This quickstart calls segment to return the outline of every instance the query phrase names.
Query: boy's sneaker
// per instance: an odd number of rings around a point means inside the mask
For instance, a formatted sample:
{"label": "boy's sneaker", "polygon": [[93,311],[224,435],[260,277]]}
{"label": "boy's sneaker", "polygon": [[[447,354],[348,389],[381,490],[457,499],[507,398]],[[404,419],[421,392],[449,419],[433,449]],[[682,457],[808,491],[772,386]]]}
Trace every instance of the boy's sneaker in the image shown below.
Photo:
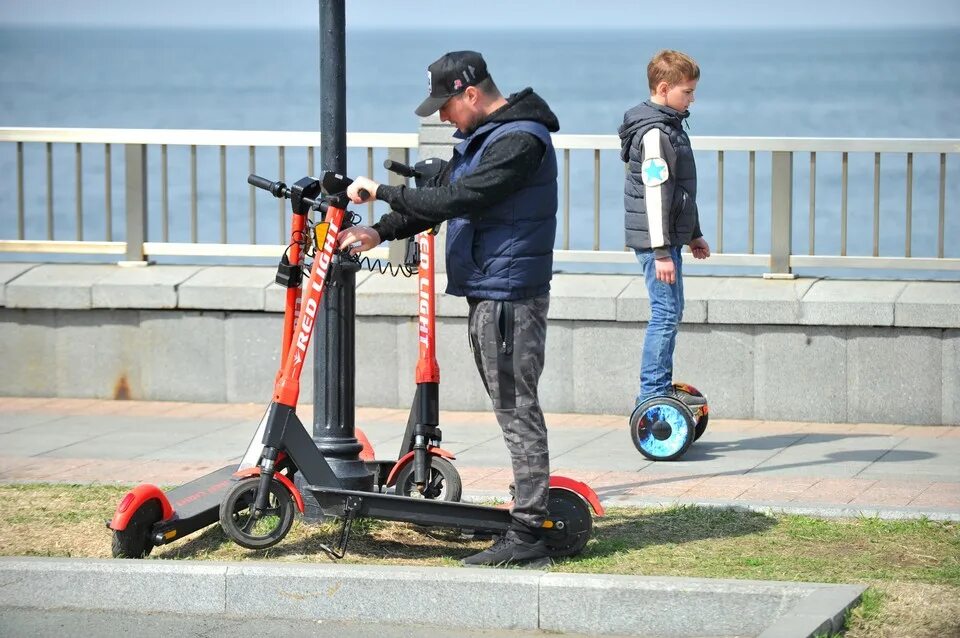
{"label": "boy's sneaker", "polygon": [[536,562],[538,566],[542,563],[545,567],[550,561],[550,552],[543,540],[534,536],[518,532],[511,528],[489,548],[462,560],[464,565],[504,566],[520,563]]}

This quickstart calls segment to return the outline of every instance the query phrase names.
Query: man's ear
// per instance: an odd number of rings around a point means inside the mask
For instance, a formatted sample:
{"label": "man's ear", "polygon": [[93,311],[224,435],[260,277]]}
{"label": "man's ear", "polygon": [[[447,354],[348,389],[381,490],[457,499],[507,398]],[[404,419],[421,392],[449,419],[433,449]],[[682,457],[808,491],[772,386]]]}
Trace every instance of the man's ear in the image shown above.
{"label": "man's ear", "polygon": [[670,88],[669,84],[666,81],[662,81],[657,84],[656,89],[656,95],[660,96],[665,98]]}
{"label": "man's ear", "polygon": [[480,91],[474,86],[468,86],[464,91],[464,95],[468,101],[472,104],[476,104],[479,99],[480,95]]}

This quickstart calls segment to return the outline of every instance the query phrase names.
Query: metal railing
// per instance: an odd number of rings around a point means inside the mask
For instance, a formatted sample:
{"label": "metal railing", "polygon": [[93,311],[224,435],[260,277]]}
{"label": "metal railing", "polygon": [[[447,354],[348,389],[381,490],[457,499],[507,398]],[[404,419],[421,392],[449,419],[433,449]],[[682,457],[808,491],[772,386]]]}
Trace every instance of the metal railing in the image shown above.
{"label": "metal railing", "polygon": [[[705,158],[715,167],[715,193],[699,193],[701,226],[710,207],[715,210],[715,220],[710,220],[714,233],[709,239],[713,249],[710,264],[761,267],[774,274],[790,274],[794,268],[860,268],[884,270],[960,271],[960,214],[954,207],[952,219],[947,216],[948,184],[956,205],[960,204],[960,180],[948,181],[947,158],[960,156],[960,139],[877,139],[727,137],[691,136],[702,180]],[[620,152],[620,138],[610,135],[555,135],[554,144],[562,158],[561,242],[567,259],[577,261],[635,263],[634,255],[600,250],[601,190],[601,157],[604,151]],[[848,254],[850,210],[850,156],[868,156],[873,162],[871,225],[872,251],[863,255]],[[593,223],[592,250],[570,251],[571,193],[571,151],[592,153],[592,179]],[[893,201],[881,197],[881,158],[898,157],[904,168],[902,217],[884,220],[891,224],[903,223],[903,255],[880,255],[881,202]],[[917,156],[928,156],[936,161],[935,246],[928,246],[927,256],[914,255],[914,163]],[[837,196],[836,249],[819,253],[816,249],[818,198],[818,157],[836,155],[840,165]],[[744,252],[725,252],[729,218],[725,218],[725,186],[730,187],[726,174],[730,155],[745,155],[747,165],[741,214],[743,227],[733,229],[746,235]],[[767,252],[757,252],[757,179],[759,154],[768,154],[770,204],[765,227],[769,229]],[[795,215],[795,190],[806,186],[808,208],[805,221]],[[795,245],[792,232],[801,220],[807,225],[807,250]],[[805,186],[794,166],[795,158],[809,162]],[[608,188],[622,194],[622,179]],[[944,242],[951,228],[953,242]],[[610,160],[623,165],[617,155]],[[952,245],[954,253],[947,254],[946,249]],[[703,206],[704,199],[710,201],[711,207]]]}
{"label": "metal railing", "polygon": [[[277,203],[275,243],[259,241],[266,233],[256,194],[240,177],[266,163],[264,174],[280,178],[315,173],[315,150],[320,144],[319,132],[0,128],[0,168],[12,162],[15,170],[0,170],[0,180],[14,179],[0,186],[0,201],[15,200],[16,223],[0,231],[0,252],[123,255],[129,262],[164,256],[277,257],[287,242],[283,201]],[[955,210],[960,184],[947,169],[960,152],[960,140],[715,137],[691,137],[699,166],[701,224],[713,249],[712,265],[762,268],[770,273],[788,275],[796,268],[862,268],[882,270],[960,271],[960,221]],[[622,163],[617,156],[621,143],[614,135],[555,135],[554,139],[561,166],[561,206],[556,258],[560,261],[613,264],[634,263],[633,253],[622,249]],[[366,154],[349,165],[366,164],[366,174],[376,175],[378,154],[405,162],[419,143],[418,134],[347,133],[348,151]],[[872,160],[872,206],[866,211],[867,195],[850,198],[852,158]],[[216,152],[203,166],[217,165],[218,194],[212,198],[199,184],[198,154]],[[72,182],[73,239],[62,240],[63,206],[71,203],[54,188],[63,181]],[[73,180],[64,180],[55,159],[55,148],[73,154]],[[43,172],[44,194],[26,190],[27,165]],[[102,171],[102,213],[91,214],[91,192]],[[113,200],[118,181],[123,185],[123,215],[115,217]],[[851,236],[871,238],[872,246],[851,252]],[[189,215],[172,224],[171,209],[189,204]],[[115,147],[123,147],[122,175],[114,176]],[[180,177],[188,166],[186,179],[174,187],[172,165]],[[758,192],[768,192],[770,205],[759,204]],[[376,217],[376,205],[368,204],[367,223]],[[808,197],[806,215],[798,213],[804,193]],[[890,232],[903,249],[891,250]],[[902,167],[902,176],[889,174],[894,166]],[[849,233],[851,225],[871,232]],[[920,246],[914,237],[920,231],[925,241]],[[26,149],[42,152],[28,159]],[[239,176],[229,179],[228,164]],[[91,144],[103,150],[84,153]],[[823,170],[833,161],[839,170]],[[924,171],[915,170],[923,157]]]}
{"label": "metal railing", "polygon": [[[247,154],[244,174],[257,172],[258,149],[273,147],[276,156],[265,175],[281,180],[286,180],[288,148],[304,150],[303,165],[294,170],[296,177],[315,174],[316,150],[320,143],[320,133],[300,132],[125,129],[80,129],[0,128],[0,142],[16,145],[16,238],[0,237],[0,252],[124,255],[126,261],[141,261],[149,257],[173,256],[234,257],[278,257],[289,242],[286,225],[289,215],[282,200],[276,201],[276,242],[258,243],[258,198],[256,189],[244,180],[233,185],[247,190],[247,214],[244,220],[235,213],[228,216],[227,150],[238,150]],[[75,240],[55,240],[55,208],[65,203],[54,191],[54,144],[74,147],[74,174]],[[27,217],[24,148],[32,143],[44,148],[46,215],[42,239],[26,237]],[[94,240],[84,236],[84,183],[92,177],[84,172],[83,145],[102,146],[104,177],[102,239]],[[170,150],[179,147],[187,153],[189,193],[188,241],[171,241]],[[347,148],[366,150],[368,175],[374,173],[374,149],[385,149],[387,158],[409,163],[410,149],[418,146],[417,134],[389,134],[347,133]],[[201,211],[198,160],[198,148],[211,147],[218,151],[218,204]],[[159,151],[159,181],[160,201],[158,241],[148,241],[148,194],[151,190],[148,152],[151,148]],[[123,148],[124,239],[114,239],[113,192],[118,189],[113,176],[114,147]],[[199,241],[200,219],[208,219],[216,213],[217,241]],[[228,228],[245,225],[246,242],[228,242]],[[368,220],[372,220],[375,206],[368,203]],[[390,182],[404,181],[393,174],[388,174]]]}

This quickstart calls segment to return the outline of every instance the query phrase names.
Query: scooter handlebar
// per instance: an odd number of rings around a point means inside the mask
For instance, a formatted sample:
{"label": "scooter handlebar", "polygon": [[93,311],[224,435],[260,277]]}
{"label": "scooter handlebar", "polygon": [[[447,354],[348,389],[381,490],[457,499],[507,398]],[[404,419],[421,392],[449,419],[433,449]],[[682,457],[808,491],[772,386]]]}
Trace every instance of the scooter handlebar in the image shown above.
{"label": "scooter handlebar", "polygon": [[273,181],[255,174],[250,174],[247,179],[248,183],[249,184],[257,188],[268,191],[274,196],[279,198],[286,196],[287,186],[281,181]]}
{"label": "scooter handlebar", "polygon": [[415,169],[405,164],[390,159],[386,159],[383,164],[384,168],[401,176],[411,178],[416,178],[420,174]]}

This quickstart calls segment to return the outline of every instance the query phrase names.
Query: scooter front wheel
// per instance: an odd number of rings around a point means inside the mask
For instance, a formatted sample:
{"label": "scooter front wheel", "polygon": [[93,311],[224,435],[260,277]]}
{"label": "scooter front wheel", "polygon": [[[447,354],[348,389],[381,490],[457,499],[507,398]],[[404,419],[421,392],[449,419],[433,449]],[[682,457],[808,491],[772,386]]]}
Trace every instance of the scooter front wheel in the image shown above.
{"label": "scooter front wheel", "polygon": [[230,489],[221,503],[219,513],[221,526],[228,537],[244,548],[256,550],[269,548],[280,542],[292,528],[295,512],[295,506],[290,493],[284,485],[274,478],[270,482],[266,508],[260,512],[253,511],[260,482],[260,476],[252,476],[240,480]]}
{"label": "scooter front wheel", "polygon": [[144,558],[150,554],[154,546],[151,536],[152,526],[161,520],[162,514],[161,505],[155,498],[143,503],[132,516],[123,530],[113,530],[111,549],[113,558]]}
{"label": "scooter front wheel", "polygon": [[422,498],[452,502],[459,502],[462,495],[462,482],[459,474],[454,465],[443,457],[432,455],[430,459],[430,465],[423,494],[418,490],[414,481],[414,462],[409,462],[397,474],[395,495],[417,498]]}

